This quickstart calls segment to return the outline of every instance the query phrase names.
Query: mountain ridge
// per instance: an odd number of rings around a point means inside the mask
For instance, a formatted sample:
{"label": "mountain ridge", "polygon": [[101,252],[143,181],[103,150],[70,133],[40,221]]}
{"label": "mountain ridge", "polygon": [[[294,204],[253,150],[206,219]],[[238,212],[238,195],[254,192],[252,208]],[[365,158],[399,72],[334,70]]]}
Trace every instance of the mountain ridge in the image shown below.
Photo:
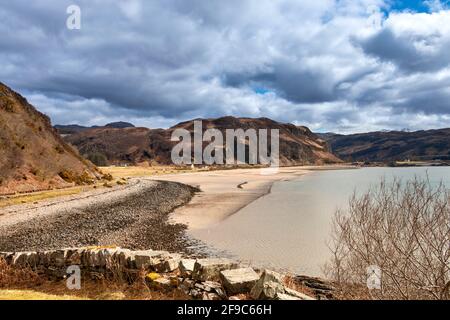
{"label": "mountain ridge", "polygon": [[65,140],[79,149],[80,153],[90,158],[92,154],[102,155],[107,159],[108,163],[113,164],[127,163],[134,164],[146,161],[152,163],[165,164],[172,164],[170,156],[172,148],[178,143],[170,140],[174,130],[183,128],[193,133],[194,121],[201,120],[204,129],[215,128],[223,132],[227,129],[280,129],[280,164],[285,165],[299,165],[312,164],[335,163],[342,161],[329,152],[327,143],[320,139],[306,127],[276,122],[267,118],[238,118],[230,116],[225,117],[205,119],[197,119],[181,122],[167,129],[129,128],[120,129],[114,128],[96,128],[76,133],[65,137]]}
{"label": "mountain ridge", "polygon": [[440,129],[436,129],[412,131],[379,131],[364,133],[359,133],[347,135],[328,133],[318,135],[328,142],[332,150],[337,156],[346,161],[363,161],[382,162],[412,160],[450,160],[450,128],[444,128]]}

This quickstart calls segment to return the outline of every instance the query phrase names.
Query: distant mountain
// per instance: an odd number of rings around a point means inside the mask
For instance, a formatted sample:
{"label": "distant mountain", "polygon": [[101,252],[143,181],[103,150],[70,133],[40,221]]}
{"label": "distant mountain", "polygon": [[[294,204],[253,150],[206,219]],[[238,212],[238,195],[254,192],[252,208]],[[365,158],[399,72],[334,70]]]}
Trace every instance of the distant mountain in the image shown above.
{"label": "distant mountain", "polygon": [[100,175],[95,166],[81,157],[76,150],[66,144],[52,127],[49,118],[35,109],[27,100],[0,82],[0,194],[16,192],[29,191],[58,187],[68,186],[74,183],[86,183]]}
{"label": "distant mountain", "polygon": [[121,129],[126,128],[134,128],[135,126],[133,124],[126,122],[119,121],[121,122],[115,122],[106,124],[105,127],[110,128],[117,128]]}
{"label": "distant mountain", "polygon": [[92,128],[90,127],[81,126],[76,124],[75,124],[72,124],[68,125],[55,125],[54,127],[58,132],[59,133],[64,135],[67,134],[72,134],[90,129]]}
{"label": "distant mountain", "polygon": [[332,152],[345,161],[372,161],[383,162],[408,160],[450,160],[450,128],[444,129],[411,132],[401,131],[385,131],[346,135],[342,135],[329,133],[323,134],[319,134],[323,139],[327,140],[330,145]]}
{"label": "distant mountain", "polygon": [[[66,141],[78,148],[79,152],[98,164],[114,164],[125,163],[136,164],[144,161],[162,164],[171,164],[171,149],[178,143],[170,141],[172,133],[175,129],[183,128],[193,132],[194,120],[178,124],[172,128],[166,129],[128,128],[121,129],[113,128],[99,128],[82,131],[65,137]],[[245,130],[250,128],[259,129],[280,129],[280,161],[282,165],[290,165],[332,163],[341,162],[338,158],[329,152],[327,143],[319,138],[307,128],[290,124],[284,124],[265,118],[254,119],[246,118],[223,117],[216,119],[200,119],[203,123],[203,129],[216,128],[223,132],[227,129],[236,129],[241,128]]]}
{"label": "distant mountain", "polygon": [[109,123],[102,127],[103,126],[94,126],[88,127],[75,124],[65,125],[55,125],[54,128],[57,129],[58,133],[65,135],[77,133],[88,130],[92,129],[101,128],[127,128],[136,127],[132,124],[127,122],[111,122],[113,123]]}

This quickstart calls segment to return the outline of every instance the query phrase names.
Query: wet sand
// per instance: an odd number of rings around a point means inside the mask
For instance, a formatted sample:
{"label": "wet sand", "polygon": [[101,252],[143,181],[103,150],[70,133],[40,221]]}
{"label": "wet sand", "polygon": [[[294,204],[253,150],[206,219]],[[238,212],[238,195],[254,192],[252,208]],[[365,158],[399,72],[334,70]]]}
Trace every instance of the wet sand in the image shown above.
{"label": "wet sand", "polygon": [[171,215],[171,222],[186,224],[190,230],[197,230],[209,228],[215,225],[248,205],[257,199],[269,193],[274,182],[278,181],[295,179],[314,170],[323,170],[340,169],[344,167],[340,166],[325,166],[317,167],[312,166],[308,167],[286,167],[280,168],[278,174],[268,175],[262,175],[260,169],[242,169],[226,170],[206,172],[197,172],[164,176],[155,178],[159,180],[174,181],[193,186],[199,188],[202,192],[196,194],[192,200],[186,205],[175,210]]}

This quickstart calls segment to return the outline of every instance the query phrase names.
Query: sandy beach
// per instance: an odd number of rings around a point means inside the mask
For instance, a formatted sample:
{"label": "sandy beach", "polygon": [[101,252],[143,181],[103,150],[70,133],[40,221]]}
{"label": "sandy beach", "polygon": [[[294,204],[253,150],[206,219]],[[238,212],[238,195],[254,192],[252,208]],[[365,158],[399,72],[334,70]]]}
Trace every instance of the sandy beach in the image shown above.
{"label": "sandy beach", "polygon": [[191,201],[186,205],[175,210],[171,215],[171,222],[186,224],[190,230],[195,230],[208,228],[218,223],[246,206],[255,200],[269,193],[274,182],[278,181],[295,179],[314,170],[328,170],[345,168],[342,166],[307,166],[303,167],[280,167],[278,173],[271,175],[262,175],[260,169],[243,169],[225,170],[206,172],[197,172],[163,176],[154,178],[158,180],[172,181],[190,185],[198,188],[202,191],[197,193]]}

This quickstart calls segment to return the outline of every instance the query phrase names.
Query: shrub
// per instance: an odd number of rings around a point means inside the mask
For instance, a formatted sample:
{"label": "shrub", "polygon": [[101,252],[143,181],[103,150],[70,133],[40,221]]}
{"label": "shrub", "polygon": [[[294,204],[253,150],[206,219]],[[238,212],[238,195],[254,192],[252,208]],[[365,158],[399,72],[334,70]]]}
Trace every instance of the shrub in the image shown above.
{"label": "shrub", "polygon": [[75,173],[70,170],[65,169],[61,171],[60,171],[58,175],[65,181],[69,183],[74,183],[78,185],[90,184],[94,184],[94,179],[85,171],[80,175],[79,175]]}
{"label": "shrub", "polygon": [[94,152],[87,155],[87,159],[89,160],[97,166],[108,166],[108,162],[107,157],[103,154],[98,152]]}
{"label": "shrub", "polygon": [[0,258],[0,288],[4,289],[11,288],[24,287],[42,284],[43,280],[40,276],[29,268],[22,268],[10,266],[3,258]]}
{"label": "shrub", "polygon": [[[333,223],[333,257],[326,268],[328,276],[335,280],[344,298],[354,297],[356,287],[364,297],[372,299],[448,299],[450,283],[450,215],[449,192],[442,183],[434,187],[426,180],[416,179],[405,183],[397,180],[389,184],[382,181],[377,189],[368,192],[359,197],[354,194],[350,199],[348,211],[337,211]],[[367,278],[367,267],[377,265],[381,271],[381,290],[368,290],[366,286]]]}

